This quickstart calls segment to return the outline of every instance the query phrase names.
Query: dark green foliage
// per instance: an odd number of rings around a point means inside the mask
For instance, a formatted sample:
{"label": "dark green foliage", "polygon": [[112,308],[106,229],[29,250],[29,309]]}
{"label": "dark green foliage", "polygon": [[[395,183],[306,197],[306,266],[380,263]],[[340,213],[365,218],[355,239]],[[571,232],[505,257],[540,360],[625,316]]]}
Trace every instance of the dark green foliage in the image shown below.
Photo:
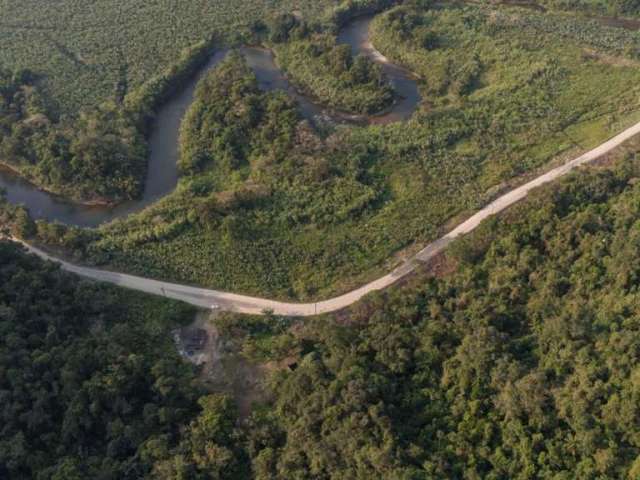
{"label": "dark green foliage", "polygon": [[139,479],[150,471],[153,465],[140,457],[146,443],[158,438],[173,445],[179,425],[187,422],[199,412],[196,403],[199,391],[193,383],[193,370],[180,360],[171,342],[170,329],[193,317],[193,309],[180,304],[78,280],[55,267],[23,253],[16,244],[0,241],[0,477],[15,479]]}
{"label": "dark green foliage", "polygon": [[370,114],[379,112],[390,106],[394,99],[393,90],[380,66],[363,56],[353,57],[349,45],[337,45],[334,36],[325,33],[314,35],[308,38],[277,45],[275,47],[278,63],[286,72],[295,85],[312,97],[316,98],[321,104],[341,110],[363,114]]}
{"label": "dark green foliage", "polygon": [[270,27],[270,32],[269,41],[276,43],[281,43],[289,40],[294,30],[301,28],[301,23],[291,14],[287,13],[285,14],[281,14],[275,17]]}
{"label": "dark green foliage", "polygon": [[215,480],[249,478],[249,463],[237,441],[236,419],[237,411],[231,399],[221,395],[208,395],[200,398],[198,402],[202,411],[187,427],[178,446],[171,450],[167,450],[164,444],[152,444],[146,454],[154,457],[155,462],[151,477],[160,480],[188,479],[193,480]]}

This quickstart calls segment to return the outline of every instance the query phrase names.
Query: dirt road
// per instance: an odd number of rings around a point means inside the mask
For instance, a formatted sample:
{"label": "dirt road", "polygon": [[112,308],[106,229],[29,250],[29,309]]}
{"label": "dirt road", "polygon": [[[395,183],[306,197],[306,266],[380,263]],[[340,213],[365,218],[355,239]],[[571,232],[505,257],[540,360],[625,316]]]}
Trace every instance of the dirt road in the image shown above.
{"label": "dirt road", "polygon": [[63,269],[87,278],[149,293],[168,297],[206,308],[219,308],[225,310],[254,314],[260,314],[269,309],[278,315],[299,316],[308,316],[336,311],[355,303],[368,293],[388,287],[414,270],[420,263],[428,260],[442,251],[456,238],[473,230],[484,220],[524,198],[532,189],[561,177],[577,167],[598,159],[640,132],[639,122],[596,148],[566,163],[543,174],[527,183],[504,194],[482,209],[444,236],[431,243],[409,260],[388,274],[349,293],[320,302],[303,304],[289,303],[159,281],[135,276],[74,265],[51,256],[36,248],[26,245],[31,252],[45,259],[60,263]]}

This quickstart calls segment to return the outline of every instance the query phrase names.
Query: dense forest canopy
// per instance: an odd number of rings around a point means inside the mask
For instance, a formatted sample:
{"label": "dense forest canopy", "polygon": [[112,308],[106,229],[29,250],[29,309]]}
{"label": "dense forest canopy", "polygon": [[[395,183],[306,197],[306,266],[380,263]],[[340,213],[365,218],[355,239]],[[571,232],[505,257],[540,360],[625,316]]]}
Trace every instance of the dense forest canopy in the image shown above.
{"label": "dense forest canopy", "polygon": [[194,371],[181,361],[173,346],[169,333],[171,329],[193,317],[193,309],[180,304],[82,281],[60,271],[57,267],[25,254],[16,244],[0,240],[0,477],[15,479],[114,479],[139,478],[152,467],[143,454],[147,443],[161,441],[172,445],[181,424],[186,423],[200,411],[196,402],[202,391],[194,382]]}

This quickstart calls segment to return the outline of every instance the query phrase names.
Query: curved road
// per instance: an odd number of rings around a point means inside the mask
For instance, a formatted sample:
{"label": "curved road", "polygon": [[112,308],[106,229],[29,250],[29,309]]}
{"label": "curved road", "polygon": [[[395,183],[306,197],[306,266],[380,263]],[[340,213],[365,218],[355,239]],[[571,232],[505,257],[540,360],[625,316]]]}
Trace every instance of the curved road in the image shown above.
{"label": "curved road", "polygon": [[260,314],[269,309],[278,315],[297,316],[308,316],[340,310],[356,302],[369,293],[386,288],[413,271],[421,262],[425,262],[444,250],[454,239],[473,230],[484,220],[524,198],[532,189],[561,177],[575,168],[600,158],[640,132],[640,122],[592,150],[558,167],[551,170],[497,198],[447,234],[431,243],[409,260],[388,274],[349,293],[322,302],[301,304],[283,302],[159,281],[130,275],[79,266],[57,259],[34,247],[25,245],[28,250],[44,259],[60,263],[63,269],[87,278],[149,293],[168,297],[206,308],[220,308],[224,310],[253,314]]}

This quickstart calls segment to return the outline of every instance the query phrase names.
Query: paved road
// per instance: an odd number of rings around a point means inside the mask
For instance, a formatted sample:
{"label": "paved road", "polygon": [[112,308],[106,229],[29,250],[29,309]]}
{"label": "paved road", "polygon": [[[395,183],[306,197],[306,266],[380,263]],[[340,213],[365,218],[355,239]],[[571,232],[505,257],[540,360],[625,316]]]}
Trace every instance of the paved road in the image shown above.
{"label": "paved road", "polygon": [[63,269],[87,278],[149,293],[168,297],[186,302],[201,307],[210,308],[214,305],[224,310],[255,314],[270,310],[279,315],[298,316],[308,316],[340,310],[356,302],[368,293],[388,287],[414,270],[419,264],[428,260],[444,250],[454,239],[473,230],[485,219],[501,211],[525,197],[532,189],[561,177],[577,167],[601,157],[640,132],[639,122],[596,148],[564,164],[545,173],[525,184],[512,190],[498,198],[442,237],[431,243],[409,260],[388,274],[349,293],[320,302],[303,304],[289,303],[159,281],[135,276],[74,265],[53,257],[34,247],[25,245],[31,252],[45,259],[60,263]]}

